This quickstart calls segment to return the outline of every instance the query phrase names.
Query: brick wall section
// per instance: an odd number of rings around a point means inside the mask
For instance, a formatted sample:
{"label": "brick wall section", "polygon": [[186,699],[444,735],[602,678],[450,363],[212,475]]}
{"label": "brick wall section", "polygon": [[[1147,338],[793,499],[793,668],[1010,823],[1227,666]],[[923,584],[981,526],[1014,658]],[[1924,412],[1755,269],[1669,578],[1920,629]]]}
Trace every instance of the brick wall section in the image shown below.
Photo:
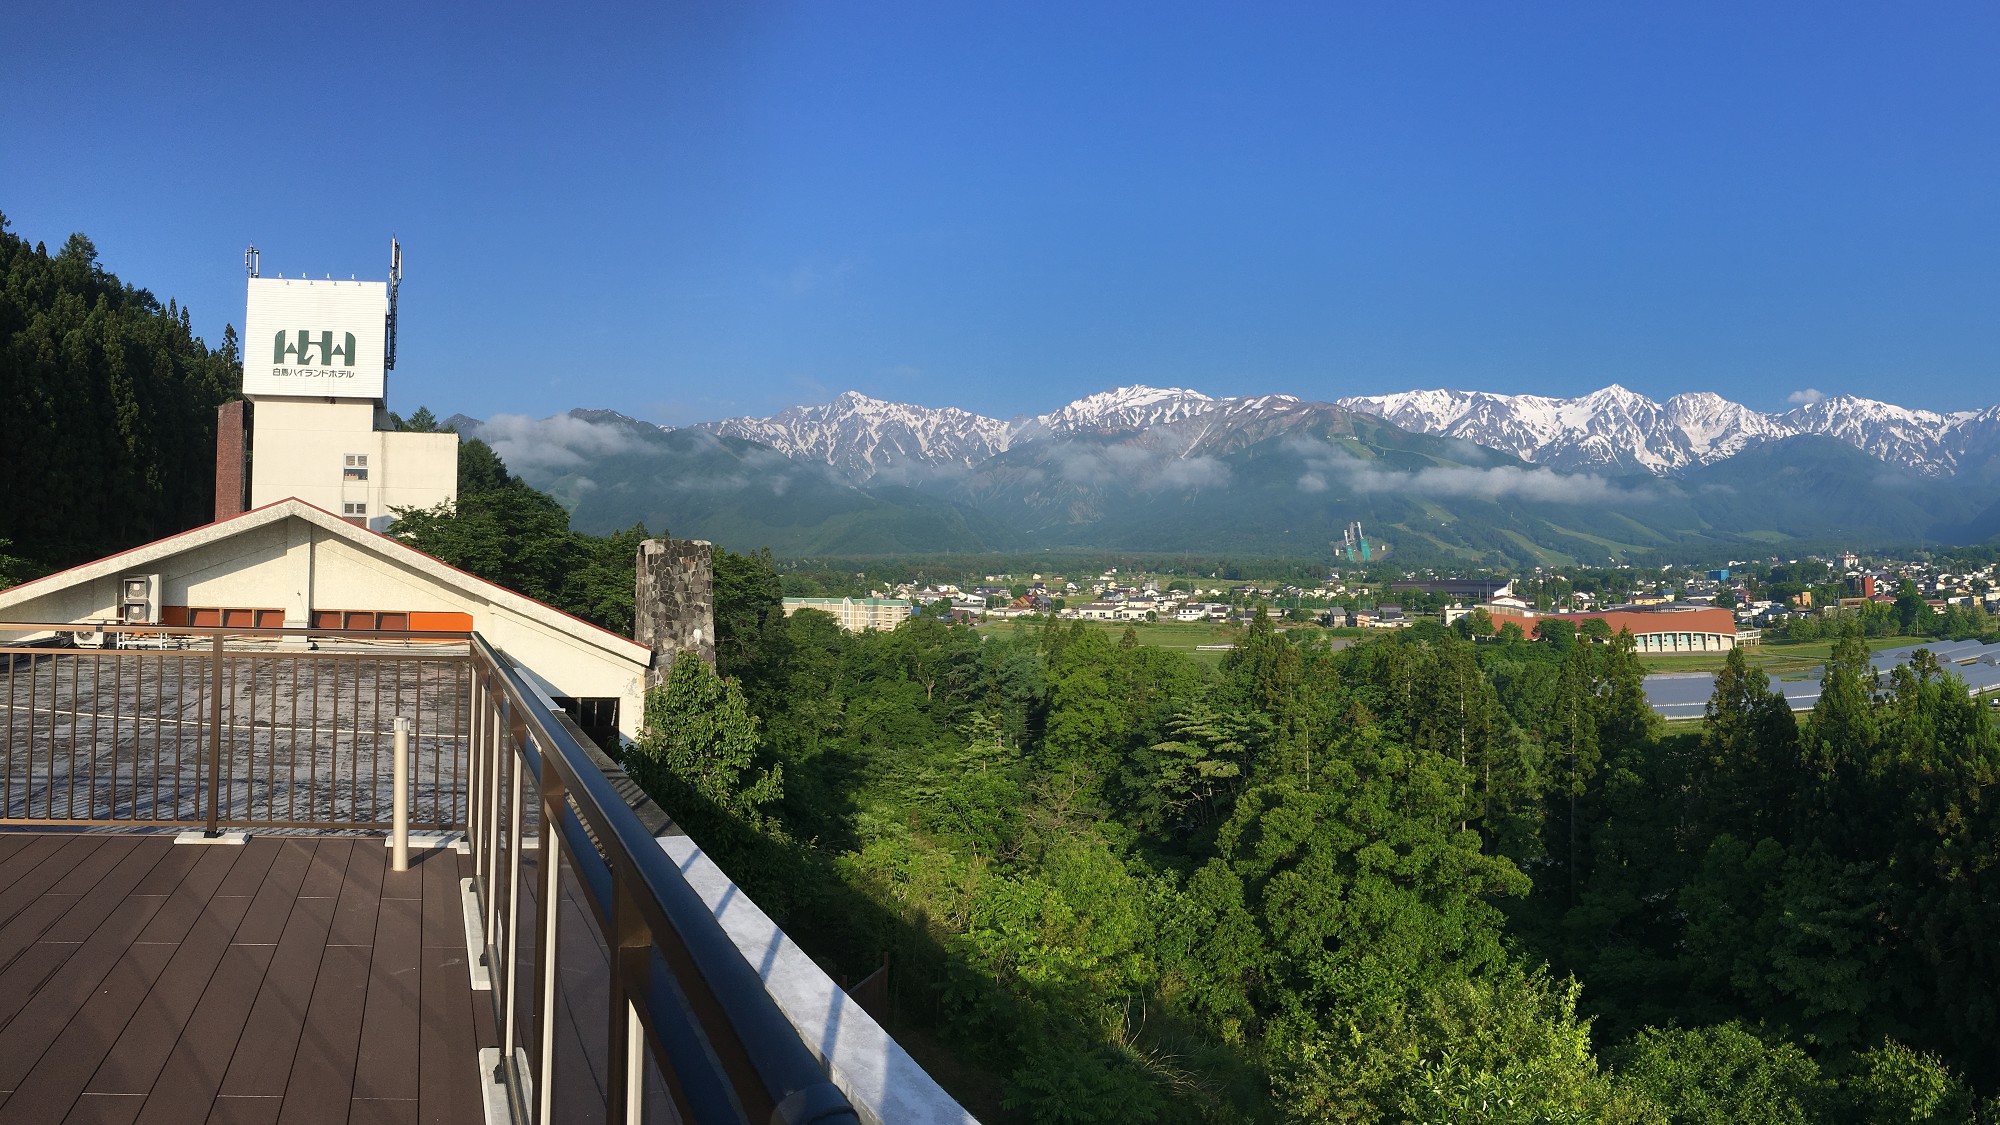
{"label": "brick wall section", "polygon": [[221,521],[242,514],[246,509],[247,479],[247,403],[241,399],[223,404],[218,409],[216,456],[214,520]]}
{"label": "brick wall section", "polygon": [[635,641],[652,649],[655,654],[645,680],[648,689],[663,682],[678,652],[692,651],[713,666],[715,659],[713,604],[712,545],[704,541],[657,539],[641,542],[637,555],[635,598]]}

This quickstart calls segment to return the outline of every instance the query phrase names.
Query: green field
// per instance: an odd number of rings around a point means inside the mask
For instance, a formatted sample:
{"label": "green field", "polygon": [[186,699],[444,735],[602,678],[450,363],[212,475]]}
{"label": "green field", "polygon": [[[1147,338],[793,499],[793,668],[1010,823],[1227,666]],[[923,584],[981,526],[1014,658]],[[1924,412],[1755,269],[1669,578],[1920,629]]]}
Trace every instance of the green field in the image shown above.
{"label": "green field", "polygon": [[[1761,667],[1772,679],[1793,679],[1811,676],[1829,658],[1833,641],[1796,642],[1772,641],[1744,646],[1745,658],[1754,666]],[[1647,672],[1710,672],[1720,670],[1727,656],[1726,652],[1641,656],[1641,660]],[[1929,641],[1919,638],[1896,637],[1870,639],[1866,642],[1871,650],[1921,646]]]}
{"label": "green field", "polygon": [[[1085,621],[1085,625],[1105,632],[1117,641],[1129,625],[1140,644],[1180,651],[1205,662],[1219,663],[1225,652],[1219,649],[1201,650],[1200,646],[1234,644],[1244,631],[1236,626],[1203,622],[1111,622]],[[1363,635],[1364,630],[1326,629],[1309,625],[1282,625],[1279,630],[1291,632],[1296,637],[1321,634],[1337,637]],[[1010,621],[995,621],[979,626],[982,632],[1006,631],[1015,624]]]}

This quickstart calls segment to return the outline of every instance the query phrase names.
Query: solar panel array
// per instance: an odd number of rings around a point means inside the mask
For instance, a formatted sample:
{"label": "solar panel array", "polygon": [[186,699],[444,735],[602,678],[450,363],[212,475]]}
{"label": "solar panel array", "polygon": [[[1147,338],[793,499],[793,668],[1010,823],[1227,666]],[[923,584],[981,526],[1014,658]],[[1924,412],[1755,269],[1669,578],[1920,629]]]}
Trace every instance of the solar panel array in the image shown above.
{"label": "solar panel array", "polygon": [[[1972,695],[2000,692],[2000,645],[1989,645],[1973,640],[1914,645],[1880,650],[1871,655],[1871,663],[1885,681],[1891,669],[1907,661],[1916,651],[1927,648],[1942,666],[1965,681]],[[1702,718],[1714,690],[1715,675],[1708,673],[1665,673],[1646,676],[1643,686],[1649,702],[1661,717],[1671,720]],[[1819,701],[1822,667],[1803,673],[1794,673],[1772,682],[1795,711],[1808,711]]]}

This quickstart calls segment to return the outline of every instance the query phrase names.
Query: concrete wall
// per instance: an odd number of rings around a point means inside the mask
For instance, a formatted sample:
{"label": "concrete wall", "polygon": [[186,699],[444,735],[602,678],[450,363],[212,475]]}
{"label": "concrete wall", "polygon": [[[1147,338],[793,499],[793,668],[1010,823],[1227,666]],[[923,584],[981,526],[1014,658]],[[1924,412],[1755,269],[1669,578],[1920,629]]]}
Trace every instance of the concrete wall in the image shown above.
{"label": "concrete wall", "polygon": [[[344,515],[344,504],[365,503],[370,528],[381,531],[390,524],[392,507],[427,507],[456,499],[458,436],[454,434],[423,434],[378,430],[376,406],[366,401],[259,398],[253,408],[251,472],[252,508],[293,496],[337,515]],[[366,481],[345,480],[347,455],[365,455],[368,459]]]}

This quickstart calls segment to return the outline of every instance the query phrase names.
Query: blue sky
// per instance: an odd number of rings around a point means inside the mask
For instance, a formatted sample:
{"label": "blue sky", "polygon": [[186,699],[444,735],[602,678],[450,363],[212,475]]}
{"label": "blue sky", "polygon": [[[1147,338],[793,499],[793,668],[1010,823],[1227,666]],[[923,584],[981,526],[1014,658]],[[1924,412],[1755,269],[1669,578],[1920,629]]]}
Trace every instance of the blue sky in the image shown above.
{"label": "blue sky", "polygon": [[391,406],[488,415],[602,406],[673,424],[824,400],[843,390],[1010,417],[1128,382],[1322,398],[1433,386],[1570,396],[1614,381],[1654,396],[1708,389],[1768,410],[1807,387],[1948,410],[2000,402],[2000,8],[1990,4],[1178,4],[674,3],[627,6],[14,4],[0,18],[0,207],[18,233],[54,244],[80,229],[124,278],[188,304],[209,340],[242,317],[241,249],[258,244],[266,272],[383,276],[391,233],[406,245],[402,338]]}

